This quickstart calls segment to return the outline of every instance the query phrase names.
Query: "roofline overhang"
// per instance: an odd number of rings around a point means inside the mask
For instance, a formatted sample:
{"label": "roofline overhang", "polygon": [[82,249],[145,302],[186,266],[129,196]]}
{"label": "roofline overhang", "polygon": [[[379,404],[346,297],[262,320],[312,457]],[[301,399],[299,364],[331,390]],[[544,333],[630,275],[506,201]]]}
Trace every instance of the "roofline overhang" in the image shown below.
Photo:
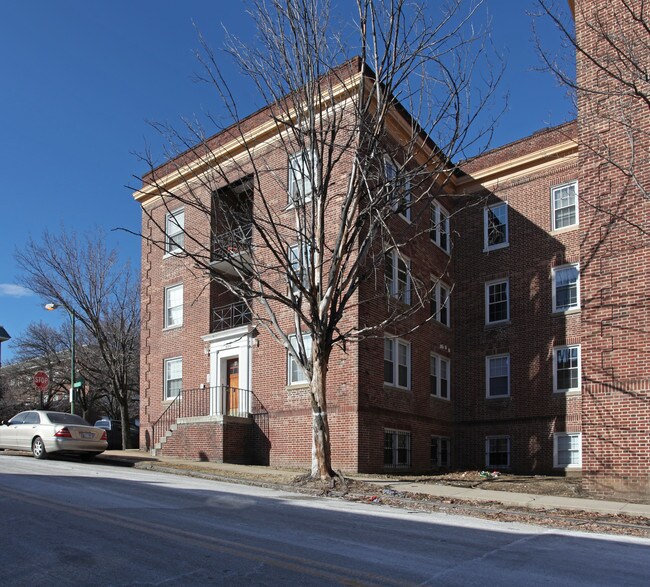
{"label": "roofline overhang", "polygon": [[[225,162],[238,156],[248,150],[280,133],[282,125],[289,126],[296,117],[298,112],[296,108],[292,109],[282,117],[269,116],[265,122],[255,126],[249,132],[242,132],[237,128],[240,121],[211,138],[231,134],[236,136],[215,149],[210,149],[206,156],[198,156],[192,161],[176,168],[172,171],[160,177],[155,176],[156,171],[162,167],[152,170],[143,179],[144,186],[133,193],[134,199],[143,205],[153,199],[164,196],[164,192],[192,179],[211,167]],[[320,105],[321,111],[341,101],[342,97],[349,98],[357,89],[363,73],[359,72],[334,86]],[[261,117],[265,114],[271,114],[272,104],[252,115]]]}
{"label": "roofline overhang", "polygon": [[488,189],[503,181],[516,179],[522,176],[564,163],[577,162],[578,152],[578,145],[577,141],[570,139],[516,158],[510,159],[504,162],[469,173],[456,181],[459,189],[465,188],[475,184],[479,184]]}
{"label": "roofline overhang", "polygon": [[[157,178],[156,173],[175,161],[192,153],[192,148],[146,174],[143,179],[143,187],[133,192],[134,199],[143,205],[164,196],[166,192],[195,178],[213,166],[222,164],[241,155],[278,135],[297,118],[298,110],[295,106],[282,116],[270,116],[276,103],[267,106],[246,118],[235,123],[206,141],[207,153],[202,157],[199,153],[190,161]],[[453,172],[454,165],[445,158],[444,154],[402,104],[394,98],[389,118],[397,131],[408,140],[418,139],[418,151],[431,153],[426,157],[430,161],[437,161]],[[364,63],[354,74],[342,80],[329,90],[319,106],[321,111],[359,95],[359,85],[363,82],[376,80],[374,72]],[[268,119],[246,132],[242,132],[239,126],[242,121],[264,116],[269,114]],[[211,141],[229,134],[234,137],[214,149],[208,147]],[[338,69],[353,63],[349,62]],[[451,176],[452,182],[457,179]]]}

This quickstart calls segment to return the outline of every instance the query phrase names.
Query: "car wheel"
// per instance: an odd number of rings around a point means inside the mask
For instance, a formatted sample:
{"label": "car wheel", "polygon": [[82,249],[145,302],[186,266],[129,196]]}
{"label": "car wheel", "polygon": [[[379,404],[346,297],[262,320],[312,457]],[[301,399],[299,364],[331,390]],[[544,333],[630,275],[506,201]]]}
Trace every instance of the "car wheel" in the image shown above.
{"label": "car wheel", "polygon": [[40,437],[35,437],[32,443],[32,452],[33,456],[37,459],[47,459],[47,453],[43,441]]}

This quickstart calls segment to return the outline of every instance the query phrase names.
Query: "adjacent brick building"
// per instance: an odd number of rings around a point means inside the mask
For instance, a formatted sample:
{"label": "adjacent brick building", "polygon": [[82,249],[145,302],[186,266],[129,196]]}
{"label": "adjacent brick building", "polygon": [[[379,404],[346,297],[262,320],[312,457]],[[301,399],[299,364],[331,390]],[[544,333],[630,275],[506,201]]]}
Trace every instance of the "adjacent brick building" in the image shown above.
{"label": "adjacent brick building", "polygon": [[[328,408],[334,468],[374,473],[396,469],[421,473],[444,468],[501,469],[524,473],[582,473],[586,488],[602,495],[614,490],[640,494],[650,489],[650,358],[648,296],[650,207],[647,200],[620,182],[622,176],[589,147],[595,133],[610,133],[607,141],[626,149],[614,124],[603,129],[584,99],[576,121],[537,133],[464,164],[439,198],[392,220],[394,230],[421,230],[402,257],[386,258],[379,280],[364,282],[344,319],[352,325],[379,321],[389,305],[406,301],[400,279],[433,280],[433,296],[421,313],[375,337],[333,352],[328,379]],[[311,460],[311,411],[306,384],[290,355],[253,318],[248,308],[177,252],[178,245],[211,249],[215,231],[219,247],[259,238],[243,224],[233,231],[214,225],[210,209],[214,197],[235,203],[262,195],[282,224],[292,181],[277,182],[277,175],[288,177],[287,149],[278,149],[267,108],[242,121],[237,129],[270,174],[240,164],[237,178],[203,186],[204,210],[164,197],[165,190],[182,192],[187,177],[199,177],[210,164],[190,152],[151,173],[135,197],[143,205],[141,410],[141,445],[162,453],[199,459],[305,467]],[[221,166],[242,157],[242,142],[227,131],[210,139],[210,148]],[[576,20],[578,40],[591,44],[591,29],[582,25],[579,2]],[[353,161],[344,155],[337,165],[337,176],[343,182]],[[581,57],[578,63],[579,76],[595,75]],[[293,316],[281,312],[279,318],[290,332]],[[647,158],[638,171],[641,179],[648,180]],[[230,270],[215,257],[214,271]],[[344,86],[334,100],[351,98]],[[398,141],[399,119],[390,129]],[[390,288],[386,294],[384,273],[389,271]],[[417,331],[410,326],[432,317]],[[644,125],[643,112],[631,111]]]}

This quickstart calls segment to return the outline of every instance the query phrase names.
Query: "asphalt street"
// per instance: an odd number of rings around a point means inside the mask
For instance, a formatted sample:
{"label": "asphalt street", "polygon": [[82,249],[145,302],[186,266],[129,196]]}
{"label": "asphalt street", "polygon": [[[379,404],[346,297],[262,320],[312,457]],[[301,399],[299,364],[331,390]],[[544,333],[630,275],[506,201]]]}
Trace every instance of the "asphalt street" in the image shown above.
{"label": "asphalt street", "polygon": [[293,585],[647,585],[650,581],[650,540],[568,532],[522,524],[502,523],[445,514],[420,513],[272,490],[102,464],[86,464],[72,458],[42,461],[14,454],[0,453],[1,585]]}

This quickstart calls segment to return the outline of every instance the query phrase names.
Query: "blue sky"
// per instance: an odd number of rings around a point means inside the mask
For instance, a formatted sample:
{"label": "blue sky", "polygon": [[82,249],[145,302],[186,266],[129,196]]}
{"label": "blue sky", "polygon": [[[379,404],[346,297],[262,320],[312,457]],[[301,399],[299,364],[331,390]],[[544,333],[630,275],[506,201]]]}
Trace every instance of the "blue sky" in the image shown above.
{"label": "blue sky", "polygon": [[[206,110],[218,113],[217,101],[208,88],[192,81],[192,74],[200,69],[192,52],[199,47],[193,21],[215,49],[224,43],[223,27],[248,39],[252,33],[243,3],[190,0],[114,0],[108,2],[73,0],[32,0],[28,2],[3,2],[0,24],[0,44],[2,88],[0,95],[0,193],[3,245],[0,254],[0,323],[13,337],[21,334],[30,322],[42,320],[52,324],[65,318],[65,313],[45,313],[40,299],[19,287],[13,251],[22,247],[30,235],[37,239],[44,229],[54,232],[73,229],[80,233],[103,228],[109,235],[109,244],[119,250],[121,257],[139,269],[140,242],[137,237],[112,230],[121,227],[138,232],[141,213],[128,188],[144,169],[133,152],[142,152],[146,144],[157,146],[161,142],[146,121],[177,122],[182,117]],[[571,107],[563,91],[550,76],[533,70],[539,65],[532,38],[530,11],[535,9],[534,0],[486,0],[483,10],[492,14],[494,46],[507,58],[507,73],[500,91],[509,93],[509,109],[500,122],[492,146],[499,146],[547,126],[566,121]],[[2,345],[2,362],[12,359],[11,341]],[[242,103],[241,109],[248,112],[261,104]],[[339,6],[353,5],[351,0],[339,0]]]}

